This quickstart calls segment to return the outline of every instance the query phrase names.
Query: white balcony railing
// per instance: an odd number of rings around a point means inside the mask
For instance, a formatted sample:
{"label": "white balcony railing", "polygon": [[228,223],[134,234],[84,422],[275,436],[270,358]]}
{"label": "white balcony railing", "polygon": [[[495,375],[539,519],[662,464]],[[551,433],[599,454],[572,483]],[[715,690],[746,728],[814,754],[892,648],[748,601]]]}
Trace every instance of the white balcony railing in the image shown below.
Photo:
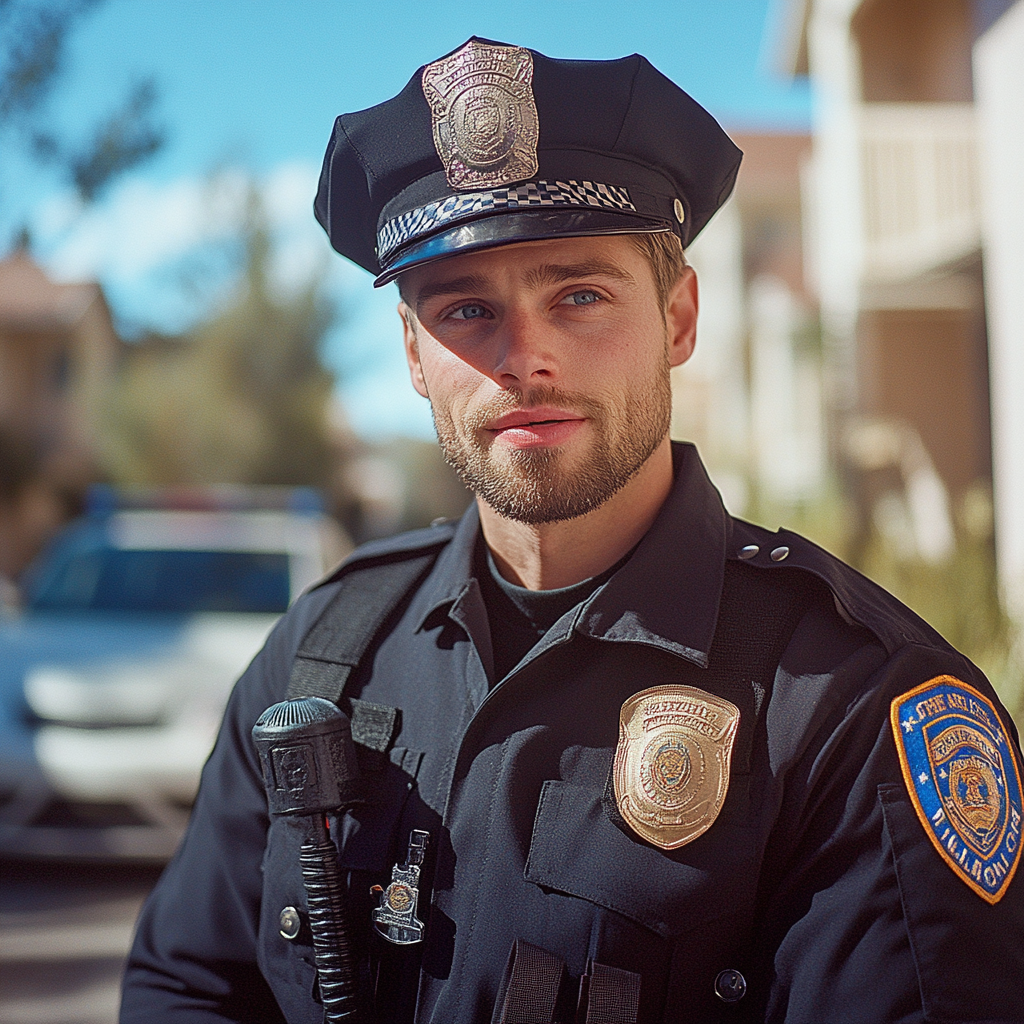
{"label": "white balcony railing", "polygon": [[917,103],[913,104],[864,104],[860,112],[863,193],[865,224],[865,278],[880,281],[903,280],[967,256],[980,245],[980,207],[974,110],[970,103]]}

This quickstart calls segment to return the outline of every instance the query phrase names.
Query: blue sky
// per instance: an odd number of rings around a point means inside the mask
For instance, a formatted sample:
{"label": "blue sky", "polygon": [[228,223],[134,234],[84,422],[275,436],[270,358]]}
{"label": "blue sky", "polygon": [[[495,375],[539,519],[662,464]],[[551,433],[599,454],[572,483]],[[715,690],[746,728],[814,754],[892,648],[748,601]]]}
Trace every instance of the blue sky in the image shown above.
{"label": "blue sky", "polygon": [[772,69],[783,0],[685,0],[625,3],[596,0],[455,3],[390,0],[374,3],[321,0],[108,0],[75,29],[68,69],[48,107],[55,125],[73,138],[112,107],[137,77],[154,75],[160,94],[157,117],[167,130],[168,144],[158,157],[118,183],[97,207],[83,214],[61,182],[5,153],[0,200],[0,240],[24,223],[32,229],[37,257],[62,279],[100,278],[124,330],[183,328],[202,305],[181,284],[181,268],[198,247],[229,235],[247,174],[261,185],[279,244],[278,268],[282,286],[293,284],[326,260],[330,284],[348,315],[328,344],[327,359],[341,374],[340,395],[351,420],[362,433],[430,433],[429,411],[404,381],[392,288],[374,292],[367,275],[333,255],[311,216],[311,201],[321,157],[336,114],[372,105],[397,93],[417,67],[460,45],[471,34],[526,45],[556,57],[611,58],[639,51],[704,105],[728,128],[792,129],[808,127],[811,101],[806,83],[789,83]]}

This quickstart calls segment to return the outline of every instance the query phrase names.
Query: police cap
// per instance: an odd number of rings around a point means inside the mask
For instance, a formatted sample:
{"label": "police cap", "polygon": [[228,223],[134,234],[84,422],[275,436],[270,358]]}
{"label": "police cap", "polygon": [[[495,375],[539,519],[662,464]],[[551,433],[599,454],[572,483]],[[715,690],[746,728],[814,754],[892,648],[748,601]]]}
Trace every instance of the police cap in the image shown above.
{"label": "police cap", "polygon": [[413,266],[462,253],[514,242],[564,236],[675,231],[686,248],[731,193],[742,155],[708,111],[638,55],[607,61],[557,60],[523,48],[473,37],[457,50],[420,69],[396,97],[369,109],[339,116],[326,152],[314,210],[336,250],[373,274],[379,287]]}

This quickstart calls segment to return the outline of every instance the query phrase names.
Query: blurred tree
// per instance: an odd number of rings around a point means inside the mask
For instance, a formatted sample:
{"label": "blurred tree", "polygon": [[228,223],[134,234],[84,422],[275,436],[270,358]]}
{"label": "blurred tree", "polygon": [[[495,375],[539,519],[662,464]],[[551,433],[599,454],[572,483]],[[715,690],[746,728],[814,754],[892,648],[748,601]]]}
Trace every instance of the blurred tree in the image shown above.
{"label": "blurred tree", "polygon": [[334,379],[321,360],[322,342],[337,313],[326,296],[321,275],[314,275],[301,289],[288,295],[276,294],[270,279],[271,245],[260,204],[253,191],[242,236],[243,271],[237,287],[225,305],[181,338],[155,338],[131,346],[109,400],[103,457],[110,480],[119,485],[143,485],[225,483],[329,485],[336,456],[330,418]]}
{"label": "blurred tree", "polygon": [[18,141],[36,162],[56,166],[86,204],[94,201],[115,178],[155,154],[164,144],[164,134],[151,120],[158,92],[152,78],[136,82],[123,101],[94,127],[86,141],[63,141],[51,126],[46,103],[66,67],[68,39],[77,21],[103,0],[0,0],[0,145],[7,147]]}

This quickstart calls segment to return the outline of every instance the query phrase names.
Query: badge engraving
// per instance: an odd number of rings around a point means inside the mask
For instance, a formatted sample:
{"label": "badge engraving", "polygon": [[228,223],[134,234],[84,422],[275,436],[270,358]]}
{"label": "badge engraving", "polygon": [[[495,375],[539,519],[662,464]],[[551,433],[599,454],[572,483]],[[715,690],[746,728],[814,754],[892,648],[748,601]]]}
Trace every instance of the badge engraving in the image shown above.
{"label": "badge engraving", "polygon": [[457,52],[425,67],[422,77],[423,92],[431,110],[434,144],[445,170],[447,181],[453,189],[493,188],[532,177],[537,173],[538,116],[532,88],[533,56],[524,48],[492,45],[471,40]]}
{"label": "badge engraving", "polygon": [[999,901],[1016,872],[1021,853],[1022,807],[1021,779],[1015,755],[993,703],[971,686],[951,676],[938,676],[895,699],[891,706],[891,722],[904,780],[919,819],[929,839],[957,877],[991,905]]}
{"label": "badge engraving", "polygon": [[411,945],[419,942],[423,939],[424,923],[416,917],[419,895],[419,879],[429,840],[429,832],[414,829],[410,834],[406,864],[393,866],[392,880],[386,889],[378,885],[372,886],[370,892],[380,900],[379,906],[371,912],[375,930],[390,942],[399,945]]}
{"label": "badge engraving", "polygon": [[696,839],[713,824],[723,805],[729,783],[731,757],[740,715],[739,709],[730,702],[696,688],[683,685],[668,685],[650,688],[633,695],[622,706],[613,774],[615,801],[624,820],[642,838],[665,850],[676,849]]}

